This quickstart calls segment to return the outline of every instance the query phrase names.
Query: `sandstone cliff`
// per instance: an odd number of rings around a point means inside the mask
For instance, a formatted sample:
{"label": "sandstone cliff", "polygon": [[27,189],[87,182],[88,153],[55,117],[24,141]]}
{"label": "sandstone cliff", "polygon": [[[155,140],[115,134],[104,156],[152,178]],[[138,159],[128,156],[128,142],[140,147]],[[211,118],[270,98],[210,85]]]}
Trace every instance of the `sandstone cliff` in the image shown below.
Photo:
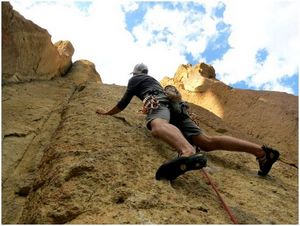
{"label": "sandstone cliff", "polygon": [[207,109],[227,123],[242,131],[247,134],[256,138],[262,143],[266,143],[277,147],[286,151],[282,154],[286,159],[298,161],[298,97],[286,93],[265,91],[258,91],[234,89],[215,79],[215,73],[211,66],[201,63],[194,66],[190,65],[180,65],[173,78],[166,77],[160,82],[165,86],[170,84],[176,86],[180,91],[185,100]]}
{"label": "sandstone cliff", "polygon": [[[118,100],[127,87],[102,84],[100,77],[93,63],[83,60],[72,63],[71,57],[73,50],[63,55],[60,47],[62,42],[55,46],[51,42],[47,31],[28,21],[14,11],[8,3],[2,3],[3,59],[2,84],[2,223],[9,224],[29,223],[44,224],[62,223],[87,224],[221,224],[231,224],[230,220],[204,176],[199,172],[189,172],[170,183],[155,180],[154,175],[160,164],[176,155],[169,146],[153,138],[144,126],[144,116],[139,114],[140,101],[135,98],[126,110],[115,116],[97,116],[94,110],[99,107],[109,110]],[[181,66],[173,79],[167,78],[162,83],[173,83],[180,88],[186,100],[190,101],[192,115],[197,122],[208,134],[231,135],[259,143],[266,143],[279,148],[283,157],[289,164],[280,161],[275,164],[269,176],[265,178],[257,177],[257,164],[254,157],[244,153],[232,153],[221,151],[208,154],[208,165],[207,170],[219,188],[224,198],[241,224],[298,224],[298,171],[296,167],[298,160],[298,98],[284,93],[235,90],[214,79],[214,68],[203,65],[185,65]],[[22,41],[24,36],[25,42],[5,40],[5,36],[13,38],[16,33]],[[54,64],[44,67],[42,62],[48,59]],[[193,82],[186,82],[190,77],[189,71],[194,71]],[[197,85],[195,81],[205,83],[206,87]],[[34,37],[38,36],[40,41],[36,43]],[[18,61],[14,63],[14,56],[18,56]],[[41,48],[45,51],[33,51]]]}
{"label": "sandstone cliff", "polygon": [[71,58],[74,52],[74,49],[71,43],[67,41],[61,41],[53,45],[51,41],[51,37],[46,30],[27,20],[17,12],[12,10],[12,6],[8,2],[3,2],[2,5],[2,82],[3,84],[11,82],[24,82],[34,80],[48,80],[54,77],[65,74],[71,65]]}

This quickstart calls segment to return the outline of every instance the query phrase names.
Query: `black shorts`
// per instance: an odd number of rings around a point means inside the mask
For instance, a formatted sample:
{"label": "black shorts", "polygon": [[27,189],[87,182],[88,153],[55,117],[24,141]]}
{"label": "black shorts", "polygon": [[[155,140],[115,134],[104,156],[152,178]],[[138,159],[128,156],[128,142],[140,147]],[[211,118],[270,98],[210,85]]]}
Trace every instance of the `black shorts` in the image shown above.
{"label": "black shorts", "polygon": [[153,120],[158,118],[163,119],[176,126],[189,141],[191,136],[195,136],[198,135],[203,134],[203,132],[195,123],[190,117],[187,117],[183,119],[177,120],[176,118],[172,118],[170,108],[169,110],[168,103],[166,102],[159,102],[161,103],[158,109],[152,109],[148,115],[146,117],[146,124],[148,129],[151,130],[151,127],[150,122]]}

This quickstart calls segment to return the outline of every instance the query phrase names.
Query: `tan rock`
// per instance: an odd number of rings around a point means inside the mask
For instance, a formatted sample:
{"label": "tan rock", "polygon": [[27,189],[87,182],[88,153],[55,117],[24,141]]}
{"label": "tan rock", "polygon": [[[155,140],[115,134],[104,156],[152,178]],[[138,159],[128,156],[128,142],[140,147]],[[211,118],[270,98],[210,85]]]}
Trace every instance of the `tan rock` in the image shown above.
{"label": "tan rock", "polygon": [[73,64],[71,69],[68,74],[68,75],[72,80],[76,84],[78,85],[83,83],[87,81],[91,81],[99,83],[102,83],[101,78],[97,71],[96,72],[95,64],[87,60],[78,60]]}
{"label": "tan rock", "polygon": [[260,142],[275,146],[283,151],[283,157],[289,159],[298,159],[298,142],[296,138],[298,137],[298,97],[289,94],[277,92],[246,90],[234,89],[215,79],[208,79],[195,72],[195,68],[198,68],[199,64],[194,67],[188,66],[176,72],[173,79],[168,78],[161,81],[164,86],[169,84],[174,85],[181,91],[182,95],[185,100],[207,109],[219,117],[226,122],[238,128],[247,134],[253,135],[259,138]]}
{"label": "tan rock", "polygon": [[202,62],[200,64],[196,65],[195,64],[195,69],[199,69],[198,70],[202,76],[207,78],[214,79],[216,78],[215,69],[210,65],[206,64]]}
{"label": "tan rock", "polygon": [[[65,76],[55,78],[49,81],[38,81],[5,84],[2,91],[2,144],[2,223],[7,224],[228,224],[232,223],[205,177],[198,171],[189,172],[170,183],[155,180],[155,172],[162,163],[176,156],[174,150],[166,144],[152,137],[150,133],[144,126],[144,116],[138,113],[142,102],[135,97],[124,111],[114,116],[100,116],[95,113],[96,108],[111,109],[119,100],[127,87],[103,84],[94,64],[88,61],[82,60],[75,63]],[[298,224],[298,216],[298,161],[298,98],[284,93],[235,90],[219,81],[199,75],[199,69],[181,65],[182,76],[178,71],[176,79],[167,78],[163,80],[178,86],[184,99],[198,104],[190,104],[190,113],[197,124],[208,134],[234,136],[257,143],[273,144],[281,150],[282,157],[288,162],[278,161],[267,178],[257,177],[258,167],[254,157],[246,153],[232,153],[222,150],[207,153],[208,163],[206,170],[217,185],[228,206],[232,209],[240,224]],[[188,81],[196,82],[190,89],[197,91],[197,87],[202,87],[201,92],[187,91]],[[60,55],[69,55],[63,48],[58,48]],[[5,70],[11,69],[9,60]],[[198,75],[203,83],[197,81]]]}
{"label": "tan rock", "polygon": [[[220,82],[215,79],[215,71],[213,67],[202,62],[202,63],[198,64],[193,67],[190,63],[185,65],[183,64],[179,66],[175,74],[173,79],[167,78],[169,77],[164,78],[161,82],[164,86],[165,85],[173,83],[176,83],[177,87],[181,87],[185,90],[191,92],[203,92],[205,91],[215,83]],[[173,80],[172,82],[169,80]]]}
{"label": "tan rock", "polygon": [[41,28],[32,22],[26,19],[13,9],[9,2],[2,2],[2,47],[2,58],[3,62],[2,71],[2,83],[4,84],[13,82],[21,82],[35,80],[48,80],[64,74],[71,65],[71,59],[74,51],[70,43],[67,44],[68,50],[66,51],[61,51],[62,47],[59,47],[59,52],[57,49],[51,42],[51,37],[45,29]]}
{"label": "tan rock", "polygon": [[71,67],[72,63],[72,57],[75,51],[73,46],[71,42],[69,41],[59,41],[54,44],[59,54],[61,59],[60,66],[59,65],[61,75],[65,75],[68,70]]}

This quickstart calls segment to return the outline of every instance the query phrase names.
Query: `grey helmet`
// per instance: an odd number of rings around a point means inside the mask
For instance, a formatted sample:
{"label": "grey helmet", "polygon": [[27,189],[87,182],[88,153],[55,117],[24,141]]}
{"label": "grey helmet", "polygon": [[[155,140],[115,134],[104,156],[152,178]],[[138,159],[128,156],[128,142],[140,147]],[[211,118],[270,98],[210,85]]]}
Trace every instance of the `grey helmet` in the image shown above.
{"label": "grey helmet", "polygon": [[136,65],[135,66],[133,70],[134,71],[130,73],[134,75],[141,74],[148,74],[148,68],[145,64],[141,63],[140,63]]}

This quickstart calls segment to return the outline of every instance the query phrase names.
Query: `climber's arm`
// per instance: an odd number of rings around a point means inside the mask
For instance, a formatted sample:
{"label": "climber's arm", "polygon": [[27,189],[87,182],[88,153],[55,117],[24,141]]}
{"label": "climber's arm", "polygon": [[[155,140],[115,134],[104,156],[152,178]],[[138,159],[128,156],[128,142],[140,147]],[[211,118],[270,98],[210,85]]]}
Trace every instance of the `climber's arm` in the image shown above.
{"label": "climber's arm", "polygon": [[108,111],[104,111],[100,109],[97,109],[96,112],[97,113],[101,115],[113,115],[118,113],[124,110],[130,102],[133,97],[133,95],[130,90],[128,87],[125,93],[121,99],[116,105],[116,106],[112,108],[112,109]]}
{"label": "climber's arm", "polygon": [[124,110],[128,105],[132,99],[134,95],[135,91],[134,90],[133,82],[131,82],[131,78],[128,83],[128,85],[126,91],[123,96],[120,100],[116,105],[116,106],[111,109],[112,110],[107,111],[107,112],[100,109],[97,109],[96,112],[97,113],[101,115],[113,115],[118,113]]}

